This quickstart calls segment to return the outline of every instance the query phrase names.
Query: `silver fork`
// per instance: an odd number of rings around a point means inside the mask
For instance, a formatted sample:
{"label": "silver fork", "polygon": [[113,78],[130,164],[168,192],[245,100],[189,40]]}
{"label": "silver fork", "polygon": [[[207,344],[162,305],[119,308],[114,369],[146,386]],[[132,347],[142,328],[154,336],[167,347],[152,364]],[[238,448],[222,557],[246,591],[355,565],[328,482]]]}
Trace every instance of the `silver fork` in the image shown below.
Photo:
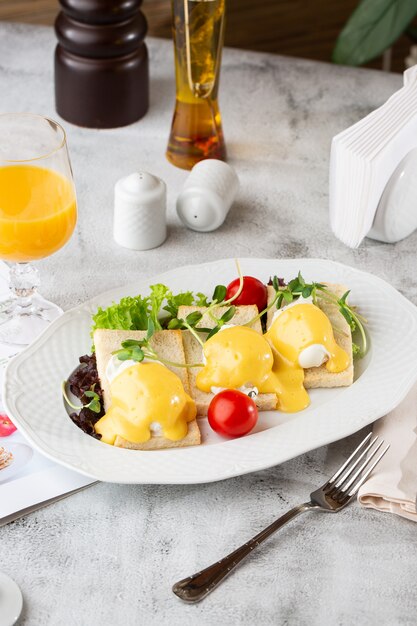
{"label": "silver fork", "polygon": [[385,440],[378,441],[378,436],[370,442],[372,433],[369,433],[348,459],[323,486],[310,494],[310,500],[292,509],[278,519],[243,545],[222,559],[203,570],[174,584],[172,590],[183,602],[194,603],[200,601],[216,588],[237,566],[244,559],[257,547],[279,529],[301,513],[311,510],[319,510],[332,513],[338,512],[352,500],[361,486],[389,448],[389,444],[380,452]]}

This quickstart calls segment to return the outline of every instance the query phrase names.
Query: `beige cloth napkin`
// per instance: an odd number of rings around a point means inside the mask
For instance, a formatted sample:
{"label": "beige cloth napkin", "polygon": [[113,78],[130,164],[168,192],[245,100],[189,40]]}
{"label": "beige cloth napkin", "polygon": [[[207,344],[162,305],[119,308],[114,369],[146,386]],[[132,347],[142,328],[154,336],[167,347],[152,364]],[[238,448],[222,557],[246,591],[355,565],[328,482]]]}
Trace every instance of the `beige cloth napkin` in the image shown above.
{"label": "beige cloth napkin", "polygon": [[373,434],[382,437],[391,447],[377,466],[374,471],[358,492],[358,500],[365,507],[393,513],[417,522],[417,383],[406,398],[397,408],[374,424]]}

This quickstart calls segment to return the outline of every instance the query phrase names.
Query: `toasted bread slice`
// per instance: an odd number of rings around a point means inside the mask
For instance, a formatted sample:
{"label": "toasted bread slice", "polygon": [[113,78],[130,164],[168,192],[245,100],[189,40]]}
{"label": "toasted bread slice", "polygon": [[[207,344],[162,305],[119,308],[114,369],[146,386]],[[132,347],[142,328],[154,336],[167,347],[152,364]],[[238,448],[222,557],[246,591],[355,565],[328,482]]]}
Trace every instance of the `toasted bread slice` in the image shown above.
{"label": "toasted bread slice", "polygon": [[[128,339],[142,340],[146,335],[146,331],[135,331],[99,329],[94,332],[94,340],[98,373],[103,391],[104,407],[107,412],[111,402],[111,394],[109,382],[106,376],[106,368],[113,352],[121,347],[121,343]],[[201,443],[201,435],[196,420],[189,423],[187,436],[178,441],[172,441],[162,436],[154,435],[146,443],[132,443],[120,437],[116,437],[115,446],[132,449],[143,450],[152,450],[197,445]],[[185,359],[182,338],[182,332],[177,330],[164,330],[154,334],[150,341],[151,345],[162,358],[179,363],[185,363]],[[167,366],[170,370],[178,376],[182,382],[185,392],[191,396],[187,371],[185,367]]]}
{"label": "toasted bread slice", "polygon": [[120,436],[116,437],[114,445],[125,449],[146,450],[157,450],[192,446],[201,444],[201,435],[197,420],[188,423],[188,432],[185,438],[178,441],[173,441],[158,435],[153,435],[147,442],[140,444],[130,442]]}
{"label": "toasted bread slice", "polygon": [[[329,388],[345,386],[350,386],[353,382],[353,377],[354,371],[353,364],[351,331],[347,322],[335,304],[325,302],[318,294],[318,305],[328,317],[334,330],[335,341],[349,356],[349,365],[343,372],[335,373],[328,372],[325,365],[318,367],[305,369],[304,387],[308,388]],[[347,288],[343,285],[324,283],[331,292],[340,297],[346,292]],[[268,311],[267,318],[267,328],[271,327],[273,315],[275,311],[274,307]],[[268,304],[272,301],[275,296],[275,291],[272,286],[268,286]]]}
{"label": "toasted bread slice", "polygon": [[[201,368],[190,368],[188,371],[191,395],[196,403],[198,416],[203,416],[207,415],[208,407],[215,394],[200,391],[196,385],[196,377]],[[182,331],[184,348],[186,363],[190,364],[202,362],[202,349],[200,345],[189,331]],[[238,325],[247,323],[259,313],[256,305],[236,306],[236,312],[230,323]],[[190,306],[179,306],[178,317],[183,319],[192,312],[199,311],[203,314],[201,321],[196,325],[204,328],[214,328],[215,322],[205,313],[206,309],[204,307]],[[276,408],[277,398],[275,394],[259,394],[255,399],[256,405],[260,411],[267,410],[272,410]],[[230,307],[219,307],[215,313],[215,317],[219,318]],[[258,319],[251,327],[261,334],[263,329]]]}

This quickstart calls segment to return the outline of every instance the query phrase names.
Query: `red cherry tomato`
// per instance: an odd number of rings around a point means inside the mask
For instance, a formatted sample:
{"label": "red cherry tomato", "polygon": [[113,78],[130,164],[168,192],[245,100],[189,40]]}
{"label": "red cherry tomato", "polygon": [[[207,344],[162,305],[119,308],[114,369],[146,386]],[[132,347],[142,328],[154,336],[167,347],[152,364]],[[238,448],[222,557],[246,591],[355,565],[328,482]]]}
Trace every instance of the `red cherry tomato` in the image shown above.
{"label": "red cherry tomato", "polygon": [[0,414],[0,437],[6,437],[10,435],[17,430],[15,426],[9,418],[8,416],[4,414]]}
{"label": "red cherry tomato", "polygon": [[[249,276],[243,276],[243,288],[241,294],[231,303],[234,305],[257,305],[259,312],[263,311],[267,305],[267,287],[259,279]],[[240,281],[238,277],[227,286],[226,297],[227,300],[233,297],[239,289]]]}
{"label": "red cherry tomato", "polygon": [[227,389],[215,395],[208,408],[208,421],[213,430],[224,436],[237,437],[247,434],[256,424],[258,417],[258,411],[253,399],[238,390]]}

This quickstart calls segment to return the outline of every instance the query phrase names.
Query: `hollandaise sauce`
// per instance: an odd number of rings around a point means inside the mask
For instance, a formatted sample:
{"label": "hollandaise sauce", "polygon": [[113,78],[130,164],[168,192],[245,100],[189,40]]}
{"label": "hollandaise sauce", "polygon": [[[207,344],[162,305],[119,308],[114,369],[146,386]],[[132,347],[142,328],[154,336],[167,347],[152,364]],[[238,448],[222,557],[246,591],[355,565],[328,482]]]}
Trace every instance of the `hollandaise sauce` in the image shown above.
{"label": "hollandaise sauce", "polygon": [[274,352],[265,337],[249,327],[243,326],[234,326],[217,333],[205,343],[204,350],[206,364],[197,376],[196,385],[202,391],[210,392],[213,387],[238,388],[242,386],[257,387],[260,393],[273,393],[277,395],[278,407],[281,411],[294,412],[304,409],[309,403],[309,397],[303,386],[304,371]]}
{"label": "hollandaise sauce", "polygon": [[247,326],[233,326],[217,333],[204,344],[204,355],[207,363],[197,375],[196,384],[199,389],[206,392],[210,392],[212,387],[238,388],[245,385],[260,387],[271,372],[273,364],[273,356],[271,348],[262,335]]}
{"label": "hollandaise sauce", "polygon": [[275,393],[277,396],[277,408],[284,412],[297,412],[306,408],[310,403],[309,396],[304,386],[304,370],[296,366],[274,350],[274,362],[272,370],[268,378],[259,390],[263,393]]}
{"label": "hollandaise sauce", "polygon": [[306,303],[300,303],[285,310],[280,313],[265,336],[268,341],[280,355],[295,367],[301,368],[299,361],[302,352],[314,345],[323,346],[328,357],[324,365],[329,372],[334,373],[343,371],[349,366],[349,356],[343,349],[338,346],[334,338],[333,331],[330,321],[323,311],[314,304]]}
{"label": "hollandaise sauce", "polygon": [[180,378],[166,367],[158,363],[138,363],[124,370],[114,378],[110,385],[111,393],[111,405],[108,411],[95,425],[96,432],[102,436],[102,441],[109,444],[114,444],[117,435],[133,443],[142,443],[148,441],[151,436],[151,424],[157,422],[161,427],[163,436],[171,440],[176,441],[186,437],[188,430],[188,423],[196,418],[196,404],[185,391]]}
{"label": "hollandaise sauce", "polygon": [[349,364],[349,356],[335,341],[331,324],[326,315],[314,304],[307,303],[292,306],[279,314],[266,334],[261,335],[251,328],[244,326],[235,326],[219,332],[208,340],[203,347],[206,363],[197,376],[196,383],[200,390],[210,392],[213,387],[238,388],[244,386],[257,387],[260,393],[274,393],[277,397],[277,408],[285,412],[295,412],[305,409],[310,403],[309,397],[304,385],[304,370],[299,361],[302,352],[312,346],[320,346],[326,359],[325,366],[329,372],[336,373],[345,370]]}

